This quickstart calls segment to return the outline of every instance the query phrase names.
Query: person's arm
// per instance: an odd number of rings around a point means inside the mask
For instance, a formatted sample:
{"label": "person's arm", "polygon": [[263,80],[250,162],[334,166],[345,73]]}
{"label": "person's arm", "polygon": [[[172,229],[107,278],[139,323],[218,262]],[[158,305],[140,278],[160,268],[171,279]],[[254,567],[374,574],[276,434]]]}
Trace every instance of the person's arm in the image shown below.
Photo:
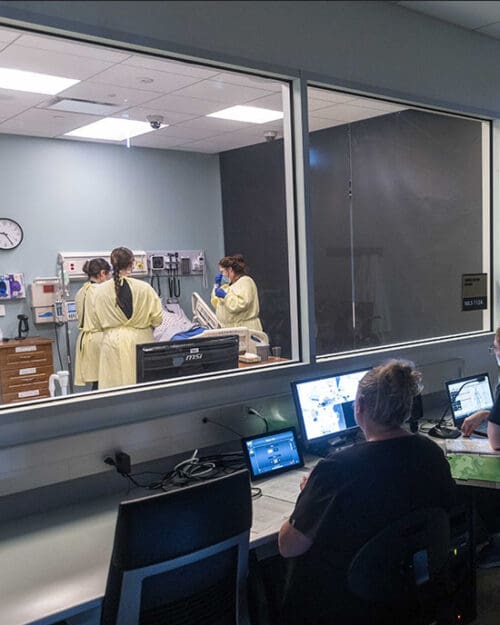
{"label": "person's arm", "polygon": [[488,437],[491,447],[495,450],[500,450],[500,425],[490,421],[488,424]]}
{"label": "person's arm", "polygon": [[461,429],[464,437],[469,437],[477,427],[479,427],[488,417],[490,413],[488,410],[482,410],[473,414],[468,417],[463,421]]}
{"label": "person's arm", "polygon": [[[293,527],[293,526],[288,519],[280,529],[278,537],[278,542],[280,554],[285,558],[295,557],[304,553],[311,547],[312,541],[304,534]],[[302,491],[307,483],[309,477],[309,473],[302,478],[300,485],[300,491]]]}
{"label": "person's arm", "polygon": [[279,551],[282,557],[287,558],[296,557],[303,554],[311,548],[313,541],[300,531],[294,528],[287,519],[280,529],[278,539]]}
{"label": "person's arm", "polygon": [[150,323],[153,328],[161,325],[163,318],[163,314],[161,301],[159,297],[152,287],[151,290],[151,304]]}

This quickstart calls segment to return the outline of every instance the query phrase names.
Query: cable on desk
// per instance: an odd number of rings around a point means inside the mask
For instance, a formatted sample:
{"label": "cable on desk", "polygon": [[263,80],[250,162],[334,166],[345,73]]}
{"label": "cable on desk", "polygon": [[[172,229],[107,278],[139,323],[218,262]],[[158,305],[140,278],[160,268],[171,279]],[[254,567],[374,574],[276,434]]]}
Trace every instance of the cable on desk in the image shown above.
{"label": "cable on desk", "polygon": [[[157,490],[168,491],[169,489],[191,485],[207,479],[211,479],[245,468],[245,462],[241,451],[209,455],[200,458],[196,449],[190,457],[178,463],[169,471],[165,473],[147,471],[136,473],[122,474],[129,482],[129,490],[131,485],[148,490]],[[145,475],[157,476],[159,478],[143,483],[139,478]]]}
{"label": "cable on desk", "polygon": [[251,487],[251,498],[253,499],[257,499],[261,497],[262,496],[262,492],[261,488],[255,487]]}

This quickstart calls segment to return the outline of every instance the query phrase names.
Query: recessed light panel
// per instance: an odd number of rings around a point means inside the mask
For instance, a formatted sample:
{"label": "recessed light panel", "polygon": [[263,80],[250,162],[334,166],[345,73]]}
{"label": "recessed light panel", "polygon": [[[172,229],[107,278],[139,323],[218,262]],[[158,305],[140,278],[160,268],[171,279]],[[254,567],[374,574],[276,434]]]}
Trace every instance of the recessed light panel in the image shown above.
{"label": "recessed light panel", "polygon": [[140,135],[154,131],[150,124],[146,122],[116,118],[105,118],[66,133],[65,136],[70,136],[91,139],[97,139],[113,141],[122,141]]}
{"label": "recessed light panel", "polygon": [[260,124],[277,120],[283,118],[283,113],[280,111],[250,106],[238,105],[209,114],[206,117],[211,117],[236,121]]}
{"label": "recessed light panel", "polygon": [[0,68],[0,88],[17,91],[50,95],[54,95],[80,82],[80,80],[66,78],[45,74],[7,68]]}

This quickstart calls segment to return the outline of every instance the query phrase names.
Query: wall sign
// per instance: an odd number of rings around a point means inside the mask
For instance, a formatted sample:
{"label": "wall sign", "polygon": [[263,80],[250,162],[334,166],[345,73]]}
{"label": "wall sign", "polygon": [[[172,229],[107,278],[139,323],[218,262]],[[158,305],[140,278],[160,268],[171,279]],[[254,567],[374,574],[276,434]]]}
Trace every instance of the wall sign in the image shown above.
{"label": "wall sign", "polygon": [[462,311],[466,311],[483,310],[487,309],[487,273],[480,273],[478,274],[462,274]]}

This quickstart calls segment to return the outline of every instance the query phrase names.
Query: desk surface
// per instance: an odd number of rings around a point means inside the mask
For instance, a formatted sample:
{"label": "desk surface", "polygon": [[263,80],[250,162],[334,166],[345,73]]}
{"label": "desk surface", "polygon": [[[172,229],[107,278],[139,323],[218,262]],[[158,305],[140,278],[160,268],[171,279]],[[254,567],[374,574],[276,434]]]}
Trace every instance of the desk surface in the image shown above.
{"label": "desk surface", "polygon": [[[0,526],[0,625],[47,625],[100,606],[104,592],[113,541],[118,504],[124,497],[119,495],[96,500],[72,507],[32,516]],[[292,512],[302,476],[309,469],[299,469],[258,483],[263,495],[254,500],[250,545],[254,549],[276,540],[277,533],[282,523]],[[145,491],[133,490],[133,497],[145,495]]]}

